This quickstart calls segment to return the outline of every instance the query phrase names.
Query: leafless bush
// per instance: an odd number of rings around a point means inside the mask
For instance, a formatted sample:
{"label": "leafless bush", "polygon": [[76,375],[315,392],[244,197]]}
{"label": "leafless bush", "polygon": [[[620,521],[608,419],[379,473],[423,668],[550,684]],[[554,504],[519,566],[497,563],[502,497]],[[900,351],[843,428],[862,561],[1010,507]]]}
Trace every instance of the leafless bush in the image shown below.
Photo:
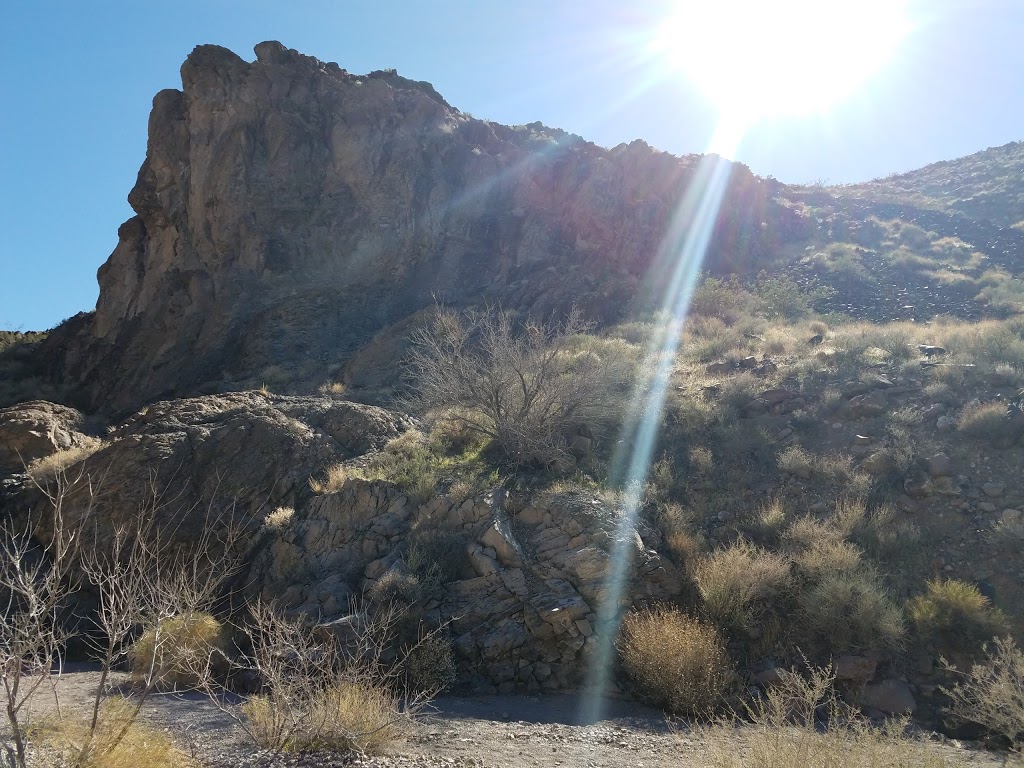
{"label": "leafless bush", "polygon": [[[901,768],[912,765],[922,768],[951,768],[966,764],[957,754],[925,740],[906,735],[907,720],[891,720],[881,727],[873,727],[868,720],[843,704],[835,695],[831,668],[812,668],[806,678],[792,671],[781,672],[779,682],[766,690],[762,696],[747,707],[742,717],[722,721],[700,729],[700,764],[714,768],[792,768],[837,768],[841,766],[856,766],[864,768]],[[823,728],[816,718],[822,712],[826,713],[828,726]]]}
{"label": "leafless bush", "polygon": [[994,640],[985,647],[985,660],[973,666],[969,672],[961,673],[947,664],[947,670],[959,675],[961,680],[950,688],[941,690],[951,698],[950,713],[959,720],[980,724],[991,732],[1003,736],[1019,750],[1024,744],[1024,655],[1010,637]]}
{"label": "leafless bush", "polygon": [[313,625],[305,619],[290,617],[264,602],[250,605],[251,620],[243,627],[248,651],[231,661],[234,675],[245,673],[258,680],[261,691],[236,709],[207,666],[196,671],[213,702],[237,723],[255,745],[276,751],[323,749],[374,753],[398,737],[423,702],[436,691],[413,693],[402,688],[404,655],[390,657],[395,626],[401,615],[397,608],[379,610],[376,614],[354,614],[327,627]]}
{"label": "leafless bush", "polygon": [[[0,676],[6,699],[6,713],[14,747],[8,749],[12,764],[25,768],[28,701],[44,686],[52,687],[60,724],[74,737],[58,738],[65,761],[75,766],[93,765],[121,749],[123,740],[134,738],[136,719],[147,696],[163,681],[170,645],[182,639],[169,631],[177,618],[211,610],[225,578],[235,570],[239,530],[229,518],[209,512],[198,536],[186,547],[172,545],[178,524],[194,510],[174,515],[153,479],[149,503],[124,522],[110,526],[100,519],[100,482],[81,470],[73,479],[59,471],[46,486],[38,486],[49,508],[20,530],[12,530],[9,522],[0,526],[0,593],[7,594],[0,624]],[[101,676],[85,723],[76,716],[65,719],[56,689],[65,644],[76,631],[89,644],[101,667]],[[117,718],[103,717],[113,692],[108,684],[110,673],[129,652],[129,641],[139,626],[149,628],[147,644],[134,654],[138,682],[132,696],[117,705]],[[97,593],[98,605],[95,616],[77,617],[80,623],[90,622],[91,626],[74,626],[60,613],[65,602],[86,583]],[[76,512],[69,513],[72,497]]]}
{"label": "leafless bush", "polygon": [[562,322],[519,325],[510,312],[492,309],[458,313],[440,308],[432,325],[416,334],[408,368],[418,392],[417,404],[425,410],[444,411],[471,430],[493,440],[509,459],[517,463],[550,462],[567,456],[567,437],[578,424],[598,429],[614,418],[622,403],[622,386],[628,377],[628,362],[611,353],[574,342],[589,328],[578,311],[572,310]]}
{"label": "leafless bush", "polygon": [[56,698],[56,683],[62,670],[63,652],[71,631],[60,615],[64,600],[77,583],[73,567],[86,514],[77,523],[68,518],[67,505],[69,493],[87,480],[81,476],[69,478],[61,472],[46,494],[53,512],[49,525],[51,533],[48,543],[37,543],[33,537],[36,520],[32,517],[22,526],[18,526],[9,518],[0,523],[0,676],[10,743],[4,740],[3,747],[9,764],[22,768],[26,766],[30,721],[28,703],[46,686]]}

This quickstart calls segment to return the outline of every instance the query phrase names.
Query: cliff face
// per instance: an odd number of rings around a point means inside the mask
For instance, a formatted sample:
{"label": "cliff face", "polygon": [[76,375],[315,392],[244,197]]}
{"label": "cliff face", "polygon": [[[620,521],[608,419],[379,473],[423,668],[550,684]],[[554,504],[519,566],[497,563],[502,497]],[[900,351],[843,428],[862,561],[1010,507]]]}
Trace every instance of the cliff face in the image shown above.
{"label": "cliff face", "polygon": [[[95,315],[70,324],[52,340],[66,378],[85,383],[87,407],[123,410],[156,398],[220,389],[226,383],[258,378],[270,365],[289,370],[292,380],[315,385],[331,365],[342,363],[375,333],[439,299],[454,303],[489,301],[545,315],[576,302],[597,319],[616,318],[639,296],[664,232],[696,169],[697,158],[676,158],[637,142],[607,150],[539,124],[514,128],[476,120],[449,106],[432,88],[385,71],[359,77],[271,42],[258,44],[253,64],[218,46],[198,46],[181,67],[182,91],[164,90],[153,99],[147,155],[128,199],[136,214],[119,229],[119,245],[99,271],[100,295]],[[711,252],[711,262],[725,267],[756,258],[797,222],[772,198],[778,184],[755,179],[744,166],[734,166]]]}

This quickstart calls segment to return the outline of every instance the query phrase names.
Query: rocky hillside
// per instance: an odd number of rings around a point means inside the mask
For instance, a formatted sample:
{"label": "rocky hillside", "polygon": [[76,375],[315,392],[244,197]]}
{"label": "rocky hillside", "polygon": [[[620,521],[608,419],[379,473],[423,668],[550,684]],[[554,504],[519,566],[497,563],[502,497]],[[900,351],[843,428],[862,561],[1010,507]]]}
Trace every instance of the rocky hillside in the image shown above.
{"label": "rocky hillside", "polygon": [[[120,244],[100,271],[100,304],[48,334],[0,336],[0,523],[27,526],[45,550],[53,508],[103,534],[143,509],[185,551],[229,519],[242,528],[240,569],[217,611],[239,627],[259,599],[342,640],[364,617],[400,606],[403,632],[438,632],[455,687],[480,693],[578,688],[595,669],[609,674],[609,690],[648,697],[641,680],[617,662],[618,619],[667,604],[704,625],[728,670],[729,704],[771,688],[788,665],[833,663],[842,696],[875,717],[912,712],[930,725],[947,727],[944,658],[970,665],[994,635],[1024,630],[1024,269],[1024,232],[1012,226],[1012,172],[969,176],[946,202],[933,187],[936,167],[905,178],[918,197],[879,184],[836,189],[787,187],[715,158],[676,158],[637,142],[607,150],[542,124],[506,127],[461,114],[429,86],[386,71],[358,76],[268,41],[251,64],[219,46],[199,46],[182,65],[182,87],[154,99],[147,156],[129,200],[137,214],[120,229]],[[693,225],[691,201],[709,164],[730,174],[686,324],[668,323],[656,300],[676,253],[664,243]],[[94,613],[96,595],[86,587],[68,600],[79,619]],[[984,191],[1005,201],[998,216],[965,205]],[[402,380],[403,361],[419,374],[402,399],[384,397]],[[594,323],[559,320],[574,305]],[[974,160],[940,170],[961,177]]]}
{"label": "rocky hillside", "polygon": [[[698,172],[700,157],[677,158],[638,141],[608,149],[540,123],[510,127],[473,118],[447,103],[432,87],[385,70],[359,76],[272,42],[264,42],[251,63],[218,46],[198,46],[181,67],[182,89],[157,93],[150,119],[147,155],[128,200],[137,214],[120,227],[118,247],[99,271],[100,297],[95,312],[74,317],[50,336],[29,376],[86,409],[122,414],[156,399],[261,387],[304,395],[339,381],[371,402],[400,360],[408,334],[435,300],[454,305],[491,303],[543,318],[576,304],[601,325],[657,308],[665,261],[657,255],[673,231],[685,231],[694,207],[685,197],[701,193]],[[1024,302],[1019,280],[1024,233],[1007,225],[1018,220],[1019,145],[1008,146],[887,180],[833,189],[802,189],[755,177],[744,165],[729,164],[728,182],[703,267],[754,284],[763,270],[793,278],[818,311],[882,320],[1004,316]],[[0,403],[30,397],[19,388]]]}
{"label": "rocky hillside", "polygon": [[[147,156],[128,200],[137,214],[119,228],[119,246],[99,271],[100,296],[95,314],[74,319],[51,340],[52,367],[85,388],[83,403],[116,410],[168,395],[233,388],[230,382],[271,380],[281,367],[303,385],[325,380],[329,367],[343,362],[376,332],[435,302],[498,302],[544,316],[577,303],[597,319],[615,319],[629,309],[695,170],[697,158],[677,158],[636,142],[608,150],[542,124],[508,127],[475,119],[448,105],[432,88],[385,71],[359,76],[272,42],[258,44],[253,64],[218,46],[198,46],[182,65],[182,90],[164,90],[153,99]],[[769,253],[777,240],[802,222],[775,198],[779,186],[757,179],[743,166],[734,166],[712,246],[712,260],[725,268]]]}
{"label": "rocky hillside", "polygon": [[897,202],[956,213],[970,219],[983,219],[1005,228],[1024,223],[1024,142],[1012,142],[1005,145],[984,150],[962,158],[934,163],[920,169],[861,184],[848,185],[841,188],[843,195],[853,195],[876,201]]}

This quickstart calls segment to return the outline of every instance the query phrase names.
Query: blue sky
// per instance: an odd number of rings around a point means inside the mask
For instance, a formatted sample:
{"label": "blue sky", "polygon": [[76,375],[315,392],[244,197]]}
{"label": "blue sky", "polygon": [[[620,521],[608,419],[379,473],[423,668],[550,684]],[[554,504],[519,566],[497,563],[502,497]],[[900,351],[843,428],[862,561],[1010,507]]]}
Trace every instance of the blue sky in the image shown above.
{"label": "blue sky", "polygon": [[[115,246],[117,226],[133,213],[125,201],[145,152],[147,118],[152,96],[161,88],[180,87],[178,68],[189,51],[199,43],[220,43],[251,61],[253,44],[269,38],[357,73],[390,67],[413,79],[430,81],[451,104],[482,118],[516,125],[539,120],[607,146],[638,138],[677,155],[705,150],[716,123],[715,107],[678,72],[640,55],[643,40],[675,4],[669,0],[504,3],[460,0],[355,3],[321,0],[221,0],[157,2],[6,0],[0,9],[0,173],[3,177],[0,228],[0,328],[43,329],[96,304],[96,270]],[[885,69],[824,116],[767,120],[748,132],[736,155],[757,173],[789,182],[866,180],[1024,138],[1024,100],[1020,99],[1019,73],[1024,72],[1024,3],[1020,0],[909,0],[914,28]],[[829,66],[829,61],[807,61],[807,67]]]}

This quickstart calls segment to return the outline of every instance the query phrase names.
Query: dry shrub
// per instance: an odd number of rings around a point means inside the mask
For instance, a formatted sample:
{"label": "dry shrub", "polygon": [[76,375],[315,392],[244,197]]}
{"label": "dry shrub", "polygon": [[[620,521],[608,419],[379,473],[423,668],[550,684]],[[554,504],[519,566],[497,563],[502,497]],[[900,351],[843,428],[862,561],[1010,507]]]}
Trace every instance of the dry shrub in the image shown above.
{"label": "dry shrub", "polygon": [[744,529],[755,542],[765,545],[772,545],[777,543],[781,538],[788,520],[788,511],[781,500],[775,499],[770,502],[757,511],[753,518],[744,523]]}
{"label": "dry shrub", "polygon": [[755,634],[771,619],[783,614],[790,601],[793,585],[789,560],[742,540],[732,546],[713,553],[696,566],[694,578],[703,601],[704,614],[720,628],[731,634]]}
{"label": "dry shrub", "polygon": [[815,473],[815,457],[799,446],[794,445],[787,448],[780,453],[778,459],[778,466],[781,471],[806,479],[813,477]]}
{"label": "dry shrub", "polygon": [[794,562],[801,577],[811,583],[818,583],[831,574],[852,574],[862,567],[862,553],[860,549],[847,541],[826,538],[814,542],[811,546],[794,556]]}
{"label": "dry shrub", "polygon": [[924,641],[935,642],[943,649],[964,653],[979,651],[981,644],[1005,633],[1008,628],[1007,618],[1000,610],[993,607],[974,585],[957,580],[933,580],[928,582],[926,594],[913,597],[907,604],[907,613],[920,639]]}
{"label": "dry shrub", "polygon": [[61,755],[62,764],[82,768],[165,768],[170,765],[179,768],[195,768],[195,763],[172,743],[166,732],[147,726],[136,719],[137,704],[129,700],[118,698],[105,700],[100,710],[97,728],[90,739],[91,730],[88,722],[83,718],[48,721],[39,728],[40,742],[53,748]]}
{"label": "dry shrub", "polygon": [[457,671],[451,640],[440,632],[433,632],[424,636],[406,652],[402,667],[406,689],[414,694],[433,696],[449,688],[455,682]]}
{"label": "dry shrub", "polygon": [[280,713],[269,696],[254,696],[242,705],[243,714],[254,738],[260,746],[288,751],[296,751],[317,749],[330,751],[376,753],[399,737],[400,714],[397,701],[385,688],[360,681],[342,681],[317,691],[305,704],[307,708],[305,727],[291,732],[288,739],[281,743],[277,740],[281,730]]}
{"label": "dry shrub", "polygon": [[672,608],[659,608],[649,611],[630,613],[623,621],[622,632],[617,645],[624,667],[642,695],[653,704],[677,714],[692,716],[705,716],[711,713],[720,700],[733,678],[733,668],[723,641],[714,627]]}
{"label": "dry shrub", "polygon": [[392,568],[386,572],[367,589],[366,596],[371,602],[378,605],[397,604],[408,606],[418,601],[423,595],[420,582],[415,574]]}
{"label": "dry shrub", "polygon": [[858,571],[828,574],[801,594],[799,600],[801,627],[810,643],[822,651],[837,654],[852,651],[863,651],[876,649],[891,650],[899,647],[905,634],[905,628],[902,611],[893,602],[875,574],[870,570],[862,569]]}
{"label": "dry shrub", "polygon": [[[889,768],[959,768],[967,764],[956,751],[906,733],[907,720],[891,720],[880,728],[872,726],[867,719],[843,706],[834,693],[830,669],[812,669],[807,680],[794,672],[783,672],[780,683],[769,688],[763,696],[747,707],[746,718],[722,721],[701,729],[697,741],[700,746],[699,764],[711,768]],[[824,708],[828,713],[829,728],[821,728],[814,716]]]}
{"label": "dry shrub", "polygon": [[295,510],[290,507],[282,507],[275,508],[272,512],[268,514],[264,521],[264,526],[267,530],[280,531],[286,528],[294,516]]}
{"label": "dry shrub", "polygon": [[892,505],[883,504],[869,511],[862,499],[848,498],[839,502],[831,522],[843,536],[857,545],[873,560],[885,564],[888,574],[902,576],[903,580],[913,580],[921,557],[921,531],[912,523],[906,520]]}
{"label": "dry shrub", "polygon": [[825,542],[830,542],[842,539],[842,533],[831,521],[826,521],[806,515],[793,521],[786,529],[782,537],[789,551],[798,552],[806,550]]}
{"label": "dry shrub", "polygon": [[350,623],[328,629],[299,618],[291,618],[260,602],[250,605],[250,621],[240,627],[251,649],[246,657],[236,662],[240,669],[257,669],[264,683],[262,694],[248,699],[240,709],[216,688],[206,689],[214,704],[240,727],[255,745],[276,751],[322,749],[349,752],[376,752],[398,737],[426,699],[409,692],[399,699],[402,673],[395,660],[385,661],[389,649],[393,649],[395,628],[404,611],[394,606],[353,616]]}
{"label": "dry shrub", "polygon": [[675,530],[664,535],[666,551],[673,563],[682,567],[688,567],[698,556],[700,552],[700,543],[689,531]]}
{"label": "dry shrub", "polygon": [[1017,434],[1013,421],[1007,417],[1007,404],[996,401],[969,405],[963,409],[958,418],[957,425],[960,431],[976,439],[994,442],[1013,438]]}
{"label": "dry shrub", "polygon": [[515,464],[547,463],[567,458],[566,437],[582,423],[597,433],[617,421],[633,370],[634,349],[621,340],[585,337],[589,326],[574,307],[561,322],[539,323],[531,320],[519,321],[512,313],[494,308],[459,312],[438,308],[432,324],[414,334],[407,370],[417,392],[415,404],[425,411],[448,411],[464,422],[466,428],[490,440]]}
{"label": "dry shrub", "polygon": [[36,460],[28,466],[28,473],[35,482],[40,483],[52,478],[96,453],[103,447],[103,441],[99,438],[84,435],[80,444],[54,453],[48,456]]}
{"label": "dry shrub", "polygon": [[414,528],[408,536],[408,548],[405,558],[406,565],[423,587],[429,591],[437,590],[449,583],[460,579],[464,568],[468,562],[466,551],[467,543],[466,535],[459,528],[444,526],[440,527],[420,525]]}
{"label": "dry shrub", "polygon": [[227,645],[227,634],[221,623],[208,613],[193,612],[160,620],[156,627],[147,628],[129,651],[129,662],[133,675],[141,679],[148,679],[152,667],[154,684],[162,688],[193,688],[199,684],[201,671],[211,665],[220,663]]}
{"label": "dry shrub", "polygon": [[961,679],[950,689],[941,689],[951,700],[949,711],[956,718],[962,721],[977,723],[993,733],[1002,736],[1019,749],[1024,742],[1024,655],[1011,638],[1007,637],[985,645],[985,660],[973,666],[969,672],[960,674],[954,667],[946,666],[948,671],[959,674]]}

